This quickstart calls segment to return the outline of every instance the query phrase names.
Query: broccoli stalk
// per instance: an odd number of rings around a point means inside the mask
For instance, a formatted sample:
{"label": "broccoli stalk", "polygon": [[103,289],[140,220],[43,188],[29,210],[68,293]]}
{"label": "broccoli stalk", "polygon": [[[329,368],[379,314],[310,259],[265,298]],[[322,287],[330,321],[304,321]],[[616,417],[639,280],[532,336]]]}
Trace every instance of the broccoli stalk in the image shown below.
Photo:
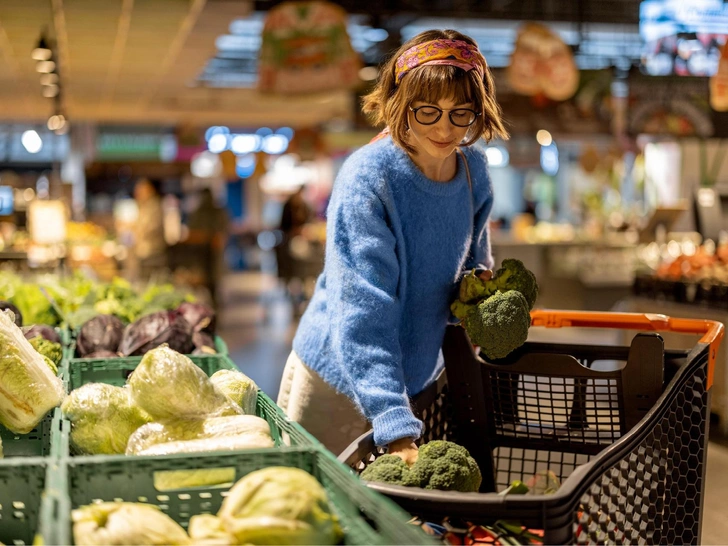
{"label": "broccoli stalk", "polygon": [[422,446],[419,450],[418,459],[411,468],[399,457],[392,455],[383,455],[366,468],[361,474],[361,478],[368,481],[388,483],[396,485],[442,490],[450,490],[464,492],[473,492],[478,491],[482,479],[481,474],[476,462],[463,447],[448,441],[436,440]]}

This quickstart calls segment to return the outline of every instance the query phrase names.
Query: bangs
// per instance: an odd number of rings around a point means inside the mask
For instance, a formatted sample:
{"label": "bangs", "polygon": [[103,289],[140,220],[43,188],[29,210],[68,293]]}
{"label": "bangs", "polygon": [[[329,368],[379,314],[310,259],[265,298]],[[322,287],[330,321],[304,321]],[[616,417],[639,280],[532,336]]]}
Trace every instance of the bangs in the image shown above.
{"label": "bangs", "polygon": [[406,96],[408,103],[419,101],[435,104],[440,100],[447,99],[453,100],[455,104],[473,103],[477,105],[477,95],[473,88],[473,83],[469,73],[457,67],[448,65],[426,65],[413,70],[403,77],[401,85]]}

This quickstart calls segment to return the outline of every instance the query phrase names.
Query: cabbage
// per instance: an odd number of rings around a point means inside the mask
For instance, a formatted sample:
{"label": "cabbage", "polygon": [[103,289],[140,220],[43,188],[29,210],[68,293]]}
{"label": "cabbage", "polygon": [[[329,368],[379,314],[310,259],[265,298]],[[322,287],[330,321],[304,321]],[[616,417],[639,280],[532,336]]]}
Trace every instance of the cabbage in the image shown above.
{"label": "cabbage", "polygon": [[146,353],[137,367],[128,380],[134,402],[155,420],[186,419],[197,419],[220,416],[242,414],[241,408],[237,406],[211,382],[209,377],[187,357],[166,346],[161,346]]}
{"label": "cabbage", "polygon": [[209,334],[205,332],[194,332],[192,338],[193,344],[196,349],[208,349],[205,354],[216,354],[214,338]]}
{"label": "cabbage", "polygon": [[190,537],[195,545],[201,545],[232,546],[238,544],[235,537],[225,531],[221,520],[215,516],[208,514],[194,516],[190,519],[188,529]]}
{"label": "cabbage", "polygon": [[0,312],[4,312],[8,310],[12,312],[12,318],[14,322],[17,326],[22,327],[23,323],[23,317],[21,312],[16,306],[9,302],[5,301],[0,301]]}
{"label": "cabbage", "polygon": [[214,310],[210,307],[204,304],[188,302],[183,302],[177,309],[183,316],[191,326],[194,332],[204,332],[214,336],[216,325],[216,316]]}
{"label": "cabbage", "polygon": [[212,375],[210,379],[217,387],[243,409],[244,414],[254,415],[256,412],[258,387],[254,381],[241,372],[232,370],[219,370]]}
{"label": "cabbage", "polygon": [[0,423],[13,432],[23,434],[30,432],[41,420],[47,412],[61,403],[65,395],[62,381],[51,371],[42,355],[35,351],[18,326],[14,323],[10,312],[0,312]]}
{"label": "cabbage", "polygon": [[118,351],[125,356],[142,355],[163,344],[167,344],[170,348],[183,354],[188,354],[193,350],[192,333],[192,327],[178,311],[163,311],[146,315],[125,329]]}
{"label": "cabbage", "polygon": [[129,389],[100,383],[89,383],[71,392],[62,405],[63,414],[72,424],[70,439],[75,452],[79,454],[124,454],[129,438],[134,431],[151,420],[145,412],[132,404]]}
{"label": "cabbage", "polygon": [[120,319],[112,315],[98,315],[85,323],[78,334],[76,352],[82,357],[98,351],[103,350],[115,352],[118,348],[122,338],[124,326]]}
{"label": "cabbage", "polygon": [[[62,344],[50,341],[39,335],[29,340],[30,343],[38,353],[48,358],[53,364],[52,369],[54,369],[61,363],[63,356],[63,350],[61,345]],[[53,372],[56,374],[57,370]]]}
{"label": "cabbage", "polygon": [[150,455],[161,456],[180,453],[194,453],[224,451],[235,451],[253,449],[271,448],[275,446],[271,436],[257,432],[251,432],[238,435],[226,436],[160,443],[139,451],[137,455]]}
{"label": "cabbage", "polygon": [[185,545],[190,544],[190,540],[183,528],[154,505],[120,502],[107,502],[88,505],[72,511],[74,541],[77,546],[104,545]]}
{"label": "cabbage", "polygon": [[270,427],[267,421],[259,417],[248,415],[234,415],[236,416],[215,417],[202,420],[176,420],[163,423],[149,423],[141,427],[132,434],[127,445],[126,455],[134,455],[156,444],[179,441],[242,435],[248,433],[257,433],[270,437]]}
{"label": "cabbage", "polygon": [[251,473],[237,482],[224,500],[218,515],[225,531],[235,536],[239,544],[336,544],[342,536],[341,529],[329,503],[326,492],[319,482],[304,470],[288,467],[269,467]]}
{"label": "cabbage", "polygon": [[26,338],[30,340],[38,336],[40,336],[45,339],[57,343],[61,343],[60,335],[58,333],[53,327],[46,325],[34,325],[23,327],[22,330]]}

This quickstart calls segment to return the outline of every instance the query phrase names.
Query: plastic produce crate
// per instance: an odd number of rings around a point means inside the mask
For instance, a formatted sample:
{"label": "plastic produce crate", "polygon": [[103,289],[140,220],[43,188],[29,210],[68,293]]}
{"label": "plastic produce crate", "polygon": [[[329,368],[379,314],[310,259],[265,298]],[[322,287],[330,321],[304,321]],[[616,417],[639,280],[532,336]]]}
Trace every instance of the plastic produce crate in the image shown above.
{"label": "plastic produce crate", "polygon": [[407,524],[409,516],[390,501],[369,490],[331,456],[316,448],[284,448],[273,452],[260,450],[251,451],[245,458],[235,454],[219,453],[191,457],[186,456],[121,458],[110,462],[104,457],[88,457],[81,459],[68,459],[65,470],[68,487],[66,499],[60,499],[58,507],[58,533],[59,543],[73,544],[70,510],[97,501],[111,501],[118,500],[155,504],[186,529],[192,515],[217,513],[230,486],[167,490],[159,490],[154,485],[159,472],[204,469],[234,469],[234,481],[253,471],[271,466],[285,466],[303,469],[315,476],[324,487],[345,532],[344,544],[428,544],[428,538],[419,528]]}
{"label": "plastic produce crate", "polygon": [[[72,360],[68,362],[69,390],[74,390],[85,384],[95,382],[104,383],[123,387],[127,378],[136,368],[142,357],[127,357],[123,358],[105,360],[83,359]],[[270,424],[271,434],[277,446],[286,445],[323,447],[315,438],[298,424],[289,420],[283,411],[263,392],[259,390],[256,410],[256,414],[265,419]],[[208,355],[200,356],[194,355],[189,358],[209,376],[222,369],[239,370],[227,356],[217,355]],[[62,432],[66,437],[60,451],[67,453],[68,440],[67,436],[70,432],[70,422],[63,420]]]}
{"label": "plastic produce crate", "polygon": [[46,483],[46,471],[49,463],[48,459],[30,457],[28,458],[4,459],[0,465],[0,542],[4,544],[32,544],[40,520],[39,516],[43,491]]}
{"label": "plastic produce crate", "polygon": [[[409,512],[436,524],[446,516],[487,524],[500,520],[517,520],[527,527],[544,530],[545,543],[664,543],[699,544],[700,538],[709,420],[709,400],[716,354],[724,333],[723,324],[714,321],[679,319],[658,315],[548,311],[533,311],[533,326],[615,328],[648,331],[669,331],[705,334],[691,351],[666,351],[661,337],[654,333],[637,334],[629,347],[528,343],[504,359],[487,363],[475,351],[463,329],[448,327],[443,346],[446,367],[442,378],[415,399],[414,407],[425,423],[423,441],[446,439],[466,446],[477,461],[484,477],[480,493],[441,492],[373,483],[368,486],[394,500]],[[553,495],[496,495],[515,479],[526,481],[539,470],[553,470],[562,483]],[[338,458],[359,472],[383,453],[369,432],[358,439]],[[604,359],[623,363],[621,369],[600,371],[591,365]]]}
{"label": "plastic produce crate", "polygon": [[57,408],[48,413],[33,430],[26,434],[17,434],[0,425],[0,437],[2,440],[4,459],[0,459],[0,467],[9,459],[29,457],[48,457],[52,455],[52,436],[59,433],[60,429],[59,425],[61,417],[60,410]]}

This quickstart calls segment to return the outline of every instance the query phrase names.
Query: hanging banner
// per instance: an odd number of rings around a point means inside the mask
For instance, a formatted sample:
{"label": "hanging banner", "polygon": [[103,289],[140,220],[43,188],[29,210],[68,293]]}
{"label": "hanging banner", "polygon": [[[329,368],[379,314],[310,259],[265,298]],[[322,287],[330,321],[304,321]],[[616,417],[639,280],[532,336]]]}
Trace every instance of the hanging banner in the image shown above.
{"label": "hanging banner", "polygon": [[717,71],[710,79],[710,104],[713,109],[721,112],[728,111],[728,41],[722,49]]}
{"label": "hanging banner", "polygon": [[260,54],[258,87],[260,91],[284,94],[297,94],[349,88],[359,83],[360,60],[351,45],[346,26],[346,12],[340,7],[327,2],[316,1],[312,2],[286,2],[275,7],[269,11],[264,24]]}
{"label": "hanging banner", "polygon": [[510,85],[519,94],[530,96],[542,93],[551,100],[563,101],[573,96],[579,86],[579,73],[571,51],[559,36],[544,25],[533,23],[527,23],[520,28],[507,73]]}

